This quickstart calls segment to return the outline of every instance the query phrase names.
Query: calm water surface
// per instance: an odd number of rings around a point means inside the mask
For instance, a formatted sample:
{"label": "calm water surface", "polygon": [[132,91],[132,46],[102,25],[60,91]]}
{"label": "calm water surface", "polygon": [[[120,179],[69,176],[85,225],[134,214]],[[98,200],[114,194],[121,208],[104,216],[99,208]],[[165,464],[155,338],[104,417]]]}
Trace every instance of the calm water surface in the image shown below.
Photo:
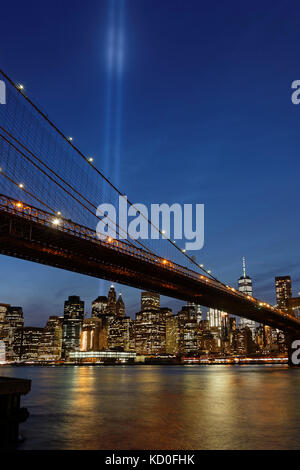
{"label": "calm water surface", "polygon": [[20,427],[25,440],[20,449],[300,449],[300,370],[281,366],[114,366],[100,367],[1,367],[0,375],[32,379],[32,390],[21,402],[30,410],[30,419]]}

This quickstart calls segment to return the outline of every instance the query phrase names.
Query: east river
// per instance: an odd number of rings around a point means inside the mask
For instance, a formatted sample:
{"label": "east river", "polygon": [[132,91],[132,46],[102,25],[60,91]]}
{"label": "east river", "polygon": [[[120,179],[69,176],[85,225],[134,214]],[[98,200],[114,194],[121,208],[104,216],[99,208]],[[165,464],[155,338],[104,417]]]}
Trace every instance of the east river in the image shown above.
{"label": "east river", "polygon": [[300,369],[271,365],[223,366],[219,365],[185,366],[101,366],[83,367],[73,366],[51,367],[0,367],[0,375],[32,379],[32,391],[22,398],[22,406],[26,406],[31,414],[28,421],[19,427],[24,440],[19,449],[103,449],[107,450],[146,449],[300,449]]}

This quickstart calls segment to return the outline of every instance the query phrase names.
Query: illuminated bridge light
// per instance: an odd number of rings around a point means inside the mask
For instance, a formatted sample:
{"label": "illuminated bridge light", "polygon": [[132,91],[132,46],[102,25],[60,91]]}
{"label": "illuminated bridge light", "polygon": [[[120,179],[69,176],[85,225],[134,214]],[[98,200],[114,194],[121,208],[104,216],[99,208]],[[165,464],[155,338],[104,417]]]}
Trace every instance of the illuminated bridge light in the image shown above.
{"label": "illuminated bridge light", "polygon": [[88,162],[92,163],[94,160],[91,156],[89,159],[88,157]]}
{"label": "illuminated bridge light", "polygon": [[56,218],[52,220],[52,224],[56,226],[58,226],[60,223],[60,219]]}
{"label": "illuminated bridge light", "polygon": [[163,259],[165,260],[162,260],[162,263],[166,265],[167,264],[167,260]]}
{"label": "illuminated bridge light", "polygon": [[109,243],[113,242],[113,238],[112,237],[108,237],[107,239],[107,243],[108,241]]}
{"label": "illuminated bridge light", "polygon": [[23,207],[23,204],[20,202],[19,201],[16,205],[16,207],[21,208]]}
{"label": "illuminated bridge light", "polygon": [[24,184],[22,183],[21,183],[18,185],[20,189],[23,189],[24,188]]}
{"label": "illuminated bridge light", "polygon": [[184,249],[182,249],[182,252],[185,253],[187,251]]}
{"label": "illuminated bridge light", "polygon": [[68,137],[68,139],[70,142],[74,140],[73,139],[72,137]]}
{"label": "illuminated bridge light", "polygon": [[24,88],[23,84],[19,83],[16,85],[17,88],[22,91],[23,89],[24,91]]}

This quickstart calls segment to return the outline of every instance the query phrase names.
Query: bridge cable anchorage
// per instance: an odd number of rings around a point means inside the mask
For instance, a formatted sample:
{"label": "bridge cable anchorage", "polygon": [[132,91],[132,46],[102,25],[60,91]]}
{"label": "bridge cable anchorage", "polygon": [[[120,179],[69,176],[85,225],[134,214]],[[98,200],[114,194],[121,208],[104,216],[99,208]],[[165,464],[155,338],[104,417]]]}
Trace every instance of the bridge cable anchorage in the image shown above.
{"label": "bridge cable anchorage", "polygon": [[[21,91],[18,87],[8,76],[1,68],[0,72],[6,79],[17,91],[35,110],[64,140],[67,144],[71,146],[79,156],[85,160],[97,173],[100,176],[105,180],[109,185],[119,196],[124,197],[124,194],[98,169],[88,157],[84,155],[80,149],[72,143],[73,137],[71,141],[69,136],[68,138],[41,109],[26,95]],[[224,286],[226,285],[220,281],[203,267],[202,267],[190,256],[184,252],[177,246],[175,242],[166,237],[161,230],[157,227],[141,212],[137,210],[135,206],[130,200],[126,199],[129,206],[134,208],[137,212],[141,214],[148,224],[157,230],[160,235],[166,240],[191,263],[204,272],[211,278]]]}
{"label": "bridge cable anchorage", "polygon": [[[94,216],[97,217],[100,222],[101,218],[98,216],[79,200],[53,178],[49,175],[19,149],[4,136],[0,132],[0,137],[17,151],[17,153],[27,160],[33,165],[42,173],[47,177],[77,202],[84,208]],[[26,147],[13,136],[4,128],[0,125],[0,129],[5,132],[19,145],[31,155],[49,171],[53,174],[95,209],[97,210],[96,206],[88,200],[81,194],[78,191],[43,162]],[[156,256],[156,254],[154,253],[147,247],[138,240],[134,241],[151,254]],[[108,218],[111,222],[116,225],[117,229],[125,232],[126,231],[122,228],[109,217]],[[131,247],[137,247],[132,242],[130,238],[127,242],[133,246]]]}

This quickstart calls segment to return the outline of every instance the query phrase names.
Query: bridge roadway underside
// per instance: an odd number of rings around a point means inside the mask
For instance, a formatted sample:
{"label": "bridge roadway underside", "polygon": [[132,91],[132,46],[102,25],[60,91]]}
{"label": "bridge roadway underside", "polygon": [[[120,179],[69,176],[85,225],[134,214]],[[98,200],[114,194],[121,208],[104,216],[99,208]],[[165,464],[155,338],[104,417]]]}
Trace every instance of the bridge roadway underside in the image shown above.
{"label": "bridge roadway underside", "polygon": [[166,296],[186,301],[191,301],[201,305],[214,308],[257,321],[291,333],[300,335],[300,322],[264,307],[259,307],[249,300],[236,295],[230,290],[224,290],[202,280],[190,278],[182,273],[173,272],[160,263],[155,265],[144,260],[92,241],[86,240],[62,231],[56,228],[51,228],[16,215],[0,210],[0,254],[18,258],[119,283],[140,289],[154,291]]}

